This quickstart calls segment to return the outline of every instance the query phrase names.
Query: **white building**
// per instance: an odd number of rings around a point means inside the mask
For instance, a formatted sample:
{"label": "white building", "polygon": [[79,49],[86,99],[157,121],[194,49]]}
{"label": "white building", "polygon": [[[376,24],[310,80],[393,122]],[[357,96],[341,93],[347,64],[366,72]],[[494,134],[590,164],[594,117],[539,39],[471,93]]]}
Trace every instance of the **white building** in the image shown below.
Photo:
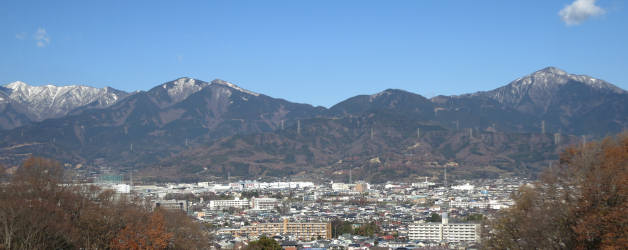
{"label": "white building", "polygon": [[350,186],[348,184],[344,183],[332,183],[332,190],[336,191],[343,190],[349,190],[350,188]]}
{"label": "white building", "polygon": [[432,186],[435,186],[435,183],[433,182],[419,182],[417,183],[412,183],[412,187],[417,188],[428,188]]}
{"label": "white building", "polygon": [[115,185],[114,186],[114,190],[118,193],[120,193],[129,194],[131,190],[131,186],[127,184],[117,184]]}
{"label": "white building", "polygon": [[420,240],[442,242],[442,241],[449,242],[480,242],[480,224],[468,223],[448,223],[448,219],[446,214],[443,214],[443,218],[442,223],[415,223],[408,226],[408,236],[410,240]]}
{"label": "white building", "polygon": [[451,188],[455,190],[469,191],[473,191],[475,188],[475,186],[468,183],[465,183],[467,184],[454,186]]}
{"label": "white building", "polygon": [[428,180],[428,177],[425,177],[425,181],[423,182],[412,183],[412,187],[417,188],[427,188],[437,185],[433,182],[429,182]]}
{"label": "white building", "polygon": [[246,199],[241,200],[237,198],[233,200],[211,200],[209,205],[211,210],[219,210],[229,208],[234,208],[245,209],[250,207],[250,202]]}
{"label": "white building", "polygon": [[492,209],[497,209],[495,210],[504,209],[509,207],[513,205],[514,205],[514,201],[510,200],[489,200],[489,207]]}
{"label": "white building", "polygon": [[247,181],[242,181],[234,183],[229,184],[230,189],[235,190],[249,190],[270,189],[297,189],[312,188],[315,186],[313,182],[269,182],[271,183],[253,181],[245,180]]}
{"label": "white building", "polygon": [[279,203],[277,199],[275,198],[253,198],[251,202],[251,205],[253,209],[258,210],[271,210],[275,208]]}
{"label": "white building", "polygon": [[485,201],[465,201],[453,200],[455,201],[450,201],[450,207],[467,208],[477,208],[486,209],[490,207],[489,202]]}

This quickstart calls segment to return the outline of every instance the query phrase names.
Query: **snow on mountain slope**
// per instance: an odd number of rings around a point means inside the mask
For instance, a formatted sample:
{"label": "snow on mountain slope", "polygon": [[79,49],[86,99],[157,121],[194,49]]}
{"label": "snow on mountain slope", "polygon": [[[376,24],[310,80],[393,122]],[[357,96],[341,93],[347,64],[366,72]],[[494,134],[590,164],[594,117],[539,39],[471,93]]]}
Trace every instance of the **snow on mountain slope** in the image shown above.
{"label": "snow on mountain slope", "polygon": [[206,82],[186,77],[182,77],[182,78],[162,84],[161,88],[165,89],[167,94],[170,98],[170,104],[177,103],[185,99],[191,95],[199,91],[210,84]]}
{"label": "snow on mountain slope", "polygon": [[242,88],[232,83],[220,79],[216,79],[211,82],[213,84],[226,86],[235,90],[251,95],[255,96],[259,96],[260,94]]}
{"label": "snow on mountain slope", "polygon": [[26,115],[35,121],[39,121],[50,118],[60,117],[79,107],[94,103],[96,107],[106,107],[129,95],[128,93],[108,87],[104,88],[97,88],[77,85],[61,86],[48,85],[40,86],[32,86],[20,81],[17,81],[12,83],[5,85],[3,89],[0,89],[10,102],[20,105],[26,109]]}
{"label": "snow on mountain slope", "polygon": [[621,94],[627,92],[613,85],[602,80],[584,75],[569,74],[564,71],[554,67],[547,67],[547,68],[537,71],[530,75],[518,79],[512,82],[507,85],[488,92],[479,92],[473,95],[482,95],[490,97],[502,103],[516,103],[521,98],[527,94],[539,94],[543,92],[554,94],[560,87],[570,82],[575,82],[582,83],[594,89]]}
{"label": "snow on mountain slope", "polygon": [[491,91],[487,91],[479,92],[464,96],[475,96],[486,97],[495,100],[504,105],[516,108],[524,104],[529,107],[531,104],[537,108],[531,109],[525,111],[534,112],[547,109],[548,105],[565,91],[568,85],[576,85],[583,86],[590,90],[605,94],[627,94],[628,92],[609,83],[602,80],[584,75],[580,75],[570,74],[564,71],[554,67],[548,67],[518,79],[504,86]]}
{"label": "snow on mountain slope", "polygon": [[8,93],[8,89],[4,88],[5,87],[0,86],[0,104],[4,103],[8,103],[9,102],[9,98],[6,93],[7,91]]}
{"label": "snow on mountain slope", "polygon": [[[110,106],[122,99],[132,94],[108,87],[104,88],[97,88],[86,86],[77,85],[61,86],[50,85],[38,86],[32,86],[20,81],[17,81],[0,87],[0,104],[11,104],[17,112],[26,116],[29,121],[40,121],[51,118],[57,118],[66,115],[73,110],[83,107],[96,108],[102,108]],[[149,92],[160,107],[167,107],[180,102],[186,99],[191,95],[210,85],[226,87],[225,91],[229,89],[256,96],[259,96],[259,94],[241,88],[231,83],[217,79],[210,83],[191,78],[183,77],[160,85],[154,88]],[[21,120],[6,124],[26,124],[28,121]],[[13,126],[0,126],[5,129],[14,127]]]}

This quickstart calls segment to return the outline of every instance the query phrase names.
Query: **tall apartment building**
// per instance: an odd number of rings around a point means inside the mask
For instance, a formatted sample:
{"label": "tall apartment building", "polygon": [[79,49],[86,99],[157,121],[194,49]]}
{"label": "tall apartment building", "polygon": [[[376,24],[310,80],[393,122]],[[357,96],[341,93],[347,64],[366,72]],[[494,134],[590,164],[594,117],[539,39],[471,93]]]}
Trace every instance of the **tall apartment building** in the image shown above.
{"label": "tall apartment building", "polygon": [[299,239],[307,240],[323,238],[324,239],[331,239],[331,223],[314,223],[308,222],[304,223],[296,222],[290,222],[287,218],[281,223],[261,223],[253,224],[249,226],[245,226],[234,232],[235,234],[243,236],[260,236],[265,235],[271,237],[271,236],[282,235],[284,236],[291,235]]}
{"label": "tall apartment building", "polygon": [[446,214],[443,214],[443,218],[442,223],[417,223],[409,225],[408,230],[408,237],[412,240],[418,240],[442,242],[442,241],[449,242],[480,242],[480,224],[470,223],[448,223],[448,219]]}

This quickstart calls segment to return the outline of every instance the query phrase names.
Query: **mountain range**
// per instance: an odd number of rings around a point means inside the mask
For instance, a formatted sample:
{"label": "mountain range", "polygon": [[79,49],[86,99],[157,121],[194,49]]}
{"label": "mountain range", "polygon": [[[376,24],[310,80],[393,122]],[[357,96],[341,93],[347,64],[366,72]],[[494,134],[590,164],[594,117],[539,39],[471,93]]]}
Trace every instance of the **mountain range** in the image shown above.
{"label": "mountain range", "polygon": [[388,89],[376,94],[354,96],[329,108],[295,103],[253,92],[222,80],[204,81],[188,78],[182,78],[159,85],[149,90],[130,93],[110,88],[101,89],[82,86],[30,86],[19,81],[0,87],[0,162],[8,166],[18,165],[24,158],[34,154],[56,158],[67,165],[82,169],[114,168],[123,171],[133,171],[144,177],[162,180],[191,180],[227,175],[249,177],[272,176],[344,176],[350,168],[356,177],[374,181],[384,181],[388,178],[407,177],[434,174],[444,165],[455,166],[451,173],[479,177],[508,174],[530,175],[545,167],[565,147],[579,141],[581,137],[595,138],[620,132],[628,125],[628,92],[602,80],[587,76],[570,74],[553,67],[547,67],[494,90],[455,96],[437,96],[430,99],[404,90]]}

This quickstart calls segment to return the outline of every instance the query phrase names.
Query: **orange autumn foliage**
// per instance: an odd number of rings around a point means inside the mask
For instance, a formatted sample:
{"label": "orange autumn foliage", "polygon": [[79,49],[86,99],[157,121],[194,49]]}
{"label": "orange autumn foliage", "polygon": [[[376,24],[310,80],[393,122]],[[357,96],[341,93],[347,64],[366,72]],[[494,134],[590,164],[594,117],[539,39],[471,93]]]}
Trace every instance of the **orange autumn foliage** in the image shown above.
{"label": "orange autumn foliage", "polygon": [[148,216],[150,217],[129,224],[123,228],[113,240],[111,246],[115,249],[144,249],[148,250],[159,249],[165,249],[172,239],[173,234],[166,231],[164,216],[160,211],[155,211]]}
{"label": "orange autumn foliage", "polygon": [[68,185],[63,183],[64,169],[58,162],[49,159],[35,157],[27,159],[12,176],[0,172],[0,249],[205,249],[209,248],[210,238],[204,226],[196,222],[185,213],[169,211],[154,211],[141,200],[129,195],[120,195],[111,190],[104,190],[92,185]]}
{"label": "orange autumn foliage", "polygon": [[606,249],[628,249],[628,136],[624,135],[617,140],[607,139],[596,145],[591,145],[583,150],[570,150],[561,158],[561,162],[570,166],[578,167],[578,169],[569,169],[578,172],[576,184],[579,188],[579,198],[571,209],[572,214],[575,219],[571,228],[575,235],[576,249],[589,249],[593,248]]}
{"label": "orange autumn foliage", "polygon": [[614,138],[607,138],[600,142],[593,142],[584,146],[568,148],[561,156],[559,166],[547,170],[534,185],[522,187],[514,197],[515,205],[499,214],[490,223],[491,228],[485,235],[485,248],[492,249],[628,249],[628,132]]}

